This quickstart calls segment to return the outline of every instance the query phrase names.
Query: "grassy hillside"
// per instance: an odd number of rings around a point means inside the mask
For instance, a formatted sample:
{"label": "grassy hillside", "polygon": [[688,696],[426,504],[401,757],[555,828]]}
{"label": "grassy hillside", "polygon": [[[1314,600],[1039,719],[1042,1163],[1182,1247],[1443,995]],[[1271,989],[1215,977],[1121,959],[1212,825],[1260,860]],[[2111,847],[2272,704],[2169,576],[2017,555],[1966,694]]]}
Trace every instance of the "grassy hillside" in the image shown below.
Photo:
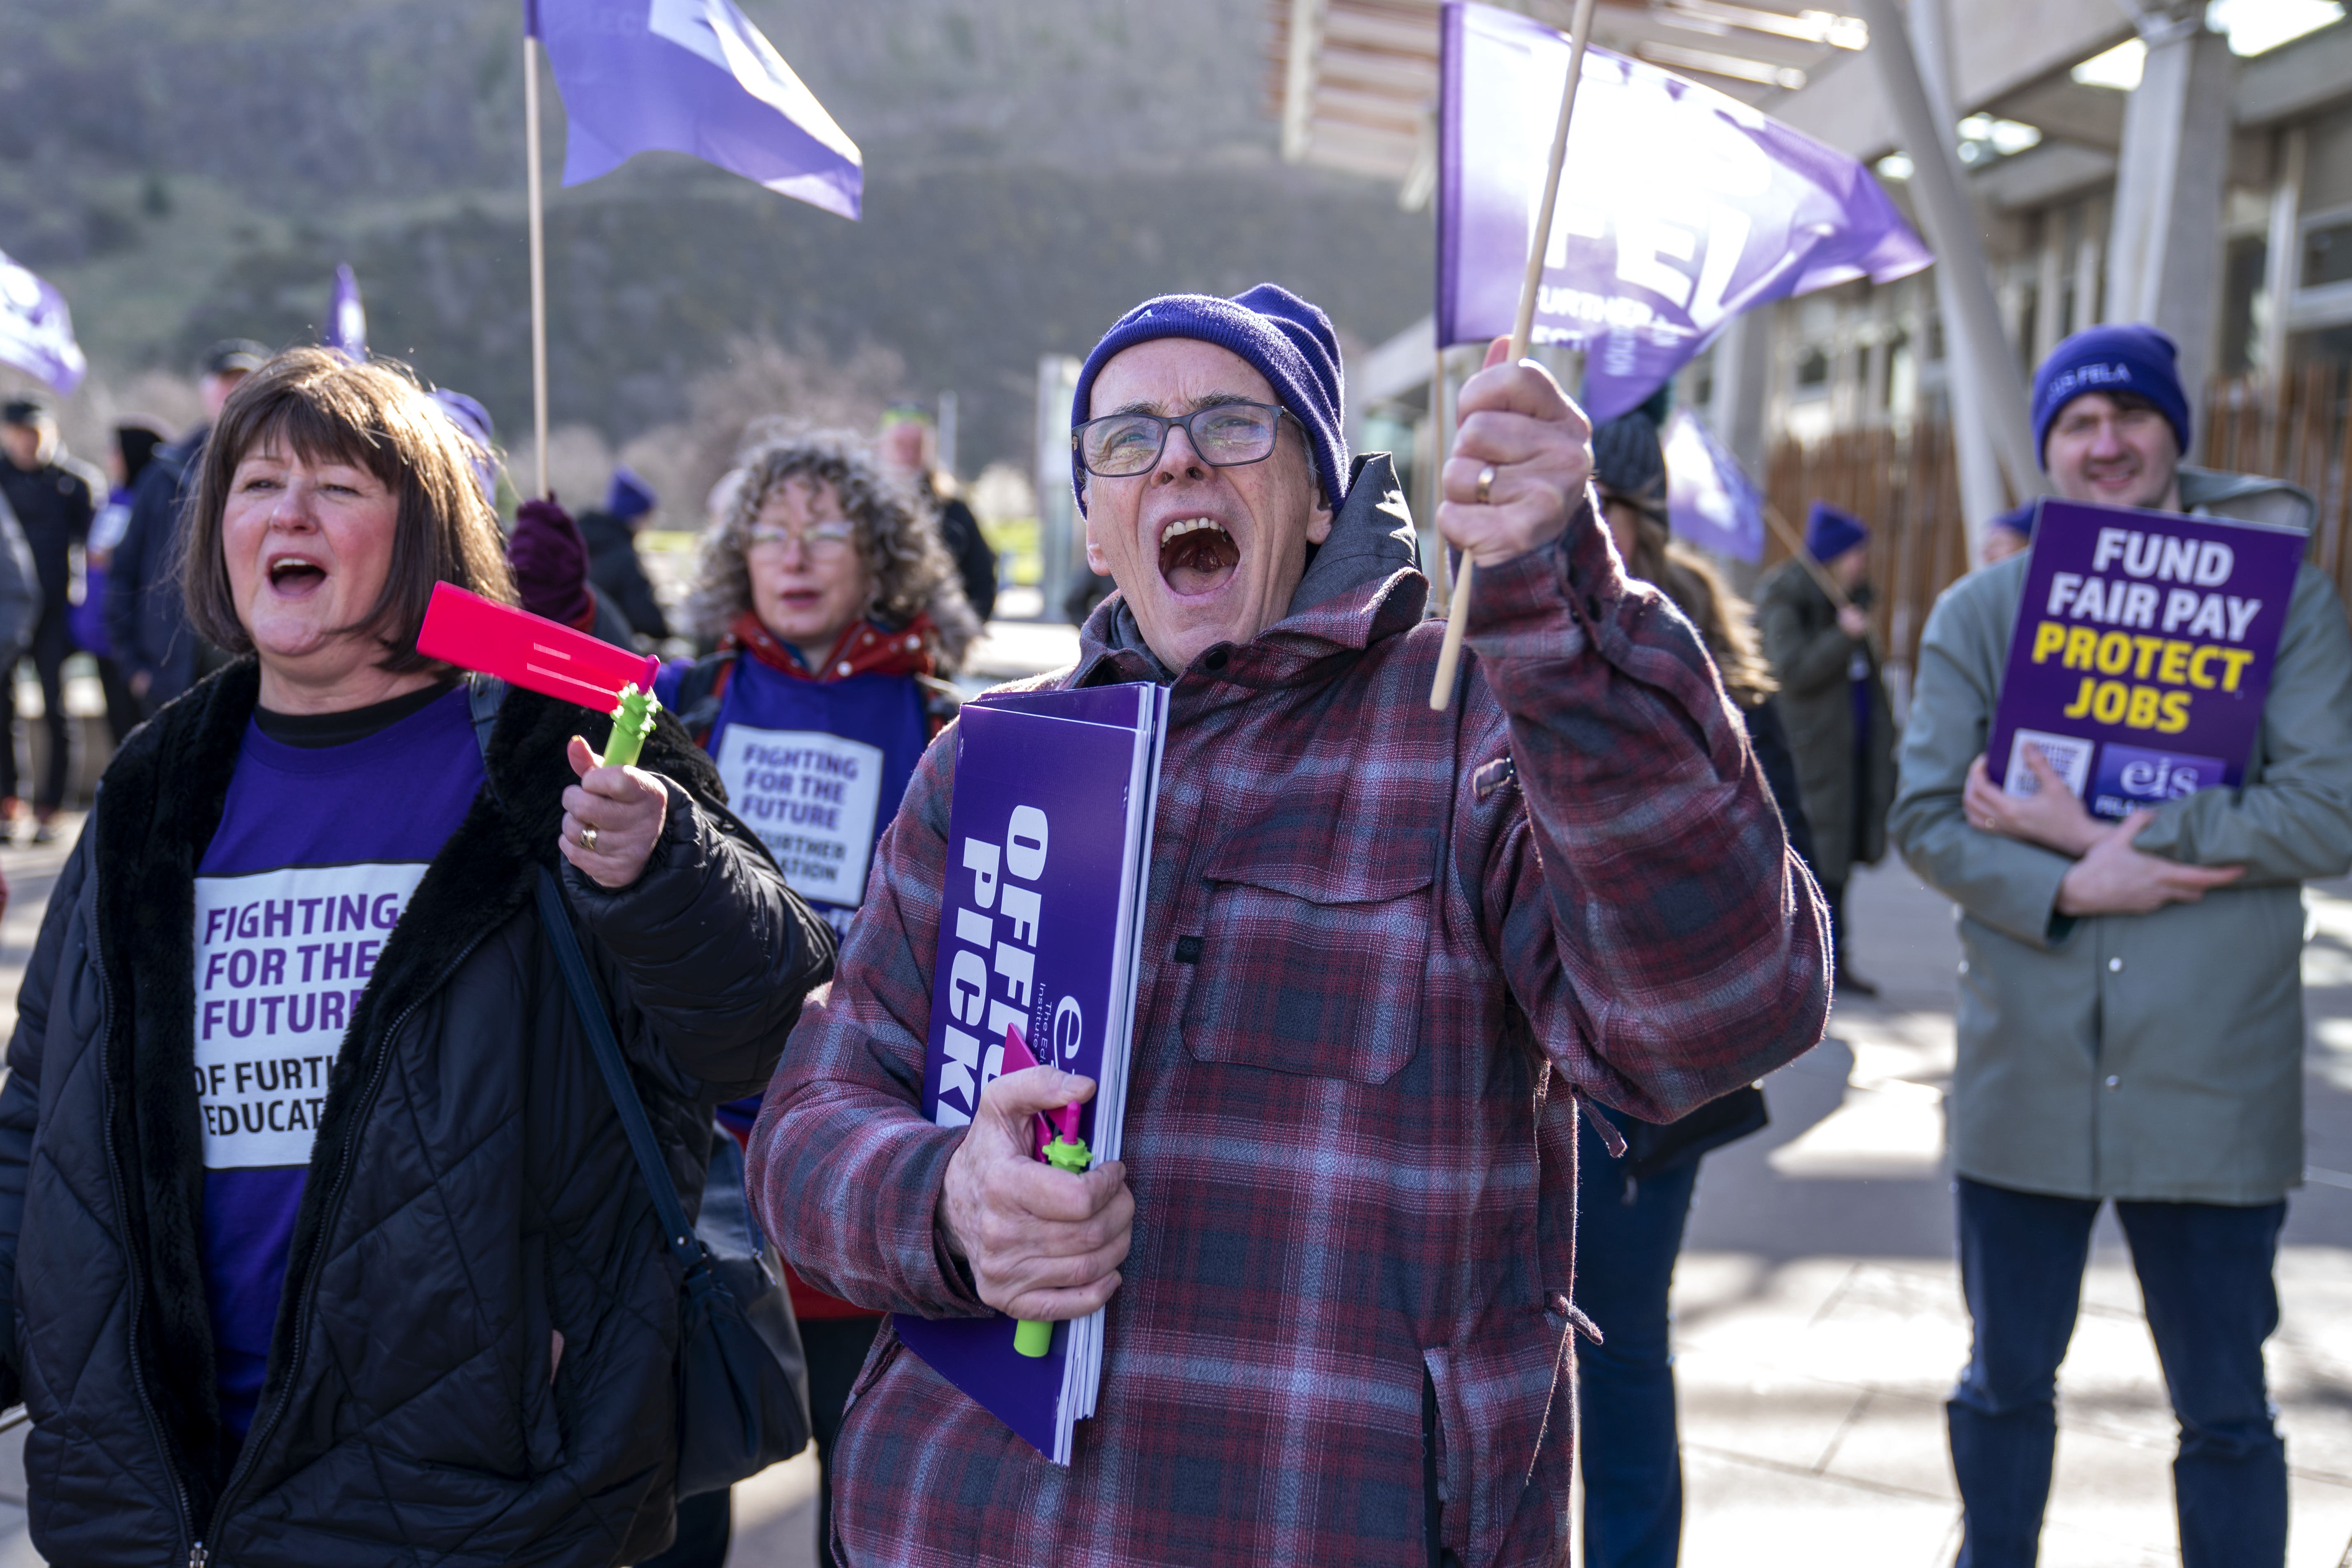
{"label": "grassy hillside", "polygon": [[[612,443],[684,417],[695,379],[726,368],[731,342],[768,340],[845,361],[863,348],[897,353],[911,396],[961,394],[966,469],[993,458],[1026,463],[1037,355],[1083,350],[1126,304],[1166,288],[1235,290],[1271,277],[1319,300],[1357,340],[1376,341],[1427,309],[1428,220],[1398,213],[1387,189],[1279,165],[1263,106],[1264,10],[1258,0],[1026,0],[1019,6],[901,0],[847,6],[749,1],[745,6],[866,151],[866,217],[852,225],[674,155],[653,155],[550,203],[551,366],[556,422],[593,425]],[[510,434],[529,419],[518,6],[453,0],[347,0],[331,9],[278,0],[15,0],[0,11],[0,244],[66,289],[102,384],[181,363],[205,342],[234,331],[284,343],[312,332],[335,261],[351,260],[366,291],[373,345],[483,398]],[[551,94],[550,167],[561,167],[561,110]]]}

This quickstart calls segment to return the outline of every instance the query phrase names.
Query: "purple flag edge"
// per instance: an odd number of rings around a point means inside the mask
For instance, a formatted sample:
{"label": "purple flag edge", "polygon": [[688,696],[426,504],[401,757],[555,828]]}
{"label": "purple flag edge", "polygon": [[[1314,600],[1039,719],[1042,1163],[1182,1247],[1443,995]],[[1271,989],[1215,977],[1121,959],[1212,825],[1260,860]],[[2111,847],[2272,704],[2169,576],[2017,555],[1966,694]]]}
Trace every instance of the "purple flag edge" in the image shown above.
{"label": "purple flag edge", "polygon": [[540,14],[540,0],[523,0],[524,36],[528,38],[536,39],[542,38]]}
{"label": "purple flag edge", "polygon": [[[1834,230],[1814,229],[1811,243],[1787,250],[1741,289],[1748,302],[1730,310],[1695,341],[1663,351],[1675,358],[1656,381],[1654,363],[1627,377],[1595,373],[1592,347],[1587,346],[1586,379],[1580,400],[1597,423],[1636,407],[1706,349],[1738,315],[1753,306],[1867,277],[1874,283],[1889,282],[1931,265],[1935,258],[1867,167],[1802,132],[1766,116],[1760,128],[1728,116],[1730,125],[1755,142],[1763,155],[1822,193],[1850,221]],[[1439,348],[1485,339],[1486,333],[1466,331],[1459,319],[1462,268],[1462,157],[1460,118],[1467,0],[1446,0],[1441,12],[1440,155],[1435,321]],[[1717,94],[1670,71],[1590,45],[1584,65],[1655,70],[1677,85],[1677,101],[1693,93]],[[1857,253],[1842,252],[1818,266],[1804,265],[1825,242],[1875,230],[1875,237]],[[1516,13],[1497,12],[1509,26],[1542,35],[1565,47],[1557,31]]]}
{"label": "purple flag edge", "polygon": [[88,360],[72,331],[70,309],[61,291],[47,279],[0,251],[0,267],[12,267],[34,280],[41,301],[56,310],[65,345],[72,351],[72,360],[58,356],[44,356],[39,363],[27,359],[0,358],[0,363],[5,363],[40,380],[60,397],[71,397],[88,374]]}
{"label": "purple flag edge", "polygon": [[1441,9],[1440,47],[1439,165],[1436,232],[1435,311],[1436,347],[1441,351],[1460,342],[1455,327],[1462,193],[1459,76],[1462,63],[1462,30],[1465,0],[1444,0]]}
{"label": "purple flag edge", "polygon": [[[363,301],[352,268],[346,261],[336,268],[328,310],[328,317],[321,334],[323,343],[358,363],[364,363],[369,357],[364,336]],[[357,308],[362,311],[362,333],[356,342],[345,335],[344,320],[346,308]]]}
{"label": "purple flag edge", "polygon": [[[1761,564],[1767,527],[1763,515],[1765,497],[1735,456],[1725,447],[1703,417],[1691,408],[1677,408],[1670,418],[1665,444],[1668,449],[1668,511],[1672,531],[1694,542],[1752,564]],[[1741,514],[1738,530],[1726,530],[1688,507],[1676,507],[1674,500],[1673,435],[1685,422],[1705,454],[1710,469]]]}
{"label": "purple flag edge", "polygon": [[[681,153],[794,199],[856,221],[862,213],[863,163],[845,156],[777,106],[753,94],[725,67],[648,26],[641,41],[645,52],[616,71],[606,58],[584,58],[577,35],[541,39],[568,116],[562,188],[582,184],[610,173],[643,151]],[[789,156],[774,150],[780,128],[798,143]],[[539,26],[539,0],[527,0],[529,26]],[[727,124],[722,117],[747,113],[751,121]],[[606,112],[614,104],[629,106],[635,114]],[[641,44],[633,35],[625,48]]]}

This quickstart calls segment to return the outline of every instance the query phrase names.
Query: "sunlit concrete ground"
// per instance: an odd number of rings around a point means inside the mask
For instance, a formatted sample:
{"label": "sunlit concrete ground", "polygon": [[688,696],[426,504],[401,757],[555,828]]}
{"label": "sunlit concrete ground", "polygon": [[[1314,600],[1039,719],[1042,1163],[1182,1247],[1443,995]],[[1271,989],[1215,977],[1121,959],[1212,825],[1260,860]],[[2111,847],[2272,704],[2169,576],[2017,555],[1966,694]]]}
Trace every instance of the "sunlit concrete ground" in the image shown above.
{"label": "sunlit concrete ground", "polygon": [[[1941,1568],[1958,1549],[1959,1515],[1944,1439],[1941,1403],[1969,1348],[1958,1290],[1941,1104],[1953,1060],[1958,948],[1948,904],[1893,863],[1856,878],[1852,896],[1856,968],[1885,988],[1876,1003],[1841,1003],[1823,1047],[1768,1081],[1774,1126],[1706,1162],[1675,1290],[1687,1496],[1685,1561]],[[2307,949],[2309,1184],[2292,1199],[2280,1273],[2284,1321],[2268,1355],[2292,1469],[2291,1563],[2302,1568],[2352,1565],[2352,885],[2333,884],[2307,894],[2312,938]],[[2041,1559],[2052,1568],[2129,1568],[2178,1562],[2168,1471],[2176,1435],[2123,1239],[2110,1211],[2100,1222],[2081,1321],[2062,1375],[2058,1470]]]}

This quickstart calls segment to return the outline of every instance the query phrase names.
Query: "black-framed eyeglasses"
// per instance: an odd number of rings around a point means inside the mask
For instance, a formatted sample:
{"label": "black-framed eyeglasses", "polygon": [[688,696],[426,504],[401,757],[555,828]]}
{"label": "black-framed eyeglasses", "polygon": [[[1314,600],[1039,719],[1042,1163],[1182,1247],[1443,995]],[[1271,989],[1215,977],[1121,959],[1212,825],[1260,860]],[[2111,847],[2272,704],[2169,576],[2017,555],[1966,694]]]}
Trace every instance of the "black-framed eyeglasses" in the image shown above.
{"label": "black-framed eyeglasses", "polygon": [[1115,414],[1087,422],[1072,430],[1072,447],[1087,472],[1105,478],[1131,477],[1148,472],[1160,462],[1171,428],[1182,427],[1196,455],[1213,467],[1234,467],[1261,462],[1273,454],[1285,409],[1254,402],[1237,401],[1210,405],[1183,416],[1167,417],[1143,413]]}

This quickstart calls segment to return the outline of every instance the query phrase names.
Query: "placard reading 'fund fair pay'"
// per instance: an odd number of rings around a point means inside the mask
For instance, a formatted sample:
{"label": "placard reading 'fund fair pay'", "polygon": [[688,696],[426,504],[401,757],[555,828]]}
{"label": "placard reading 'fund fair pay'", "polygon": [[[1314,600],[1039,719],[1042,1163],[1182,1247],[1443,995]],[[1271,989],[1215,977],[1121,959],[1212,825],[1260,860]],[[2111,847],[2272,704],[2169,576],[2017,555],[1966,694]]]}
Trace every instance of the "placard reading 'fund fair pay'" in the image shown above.
{"label": "placard reading 'fund fair pay'", "polygon": [[2251,758],[2305,537],[2300,530],[2045,500],[2040,504],[2021,601],[1987,755],[1988,765],[2011,795],[2034,793],[2028,751],[2038,751],[2095,815],[2111,819],[2207,788],[2239,786]]}

